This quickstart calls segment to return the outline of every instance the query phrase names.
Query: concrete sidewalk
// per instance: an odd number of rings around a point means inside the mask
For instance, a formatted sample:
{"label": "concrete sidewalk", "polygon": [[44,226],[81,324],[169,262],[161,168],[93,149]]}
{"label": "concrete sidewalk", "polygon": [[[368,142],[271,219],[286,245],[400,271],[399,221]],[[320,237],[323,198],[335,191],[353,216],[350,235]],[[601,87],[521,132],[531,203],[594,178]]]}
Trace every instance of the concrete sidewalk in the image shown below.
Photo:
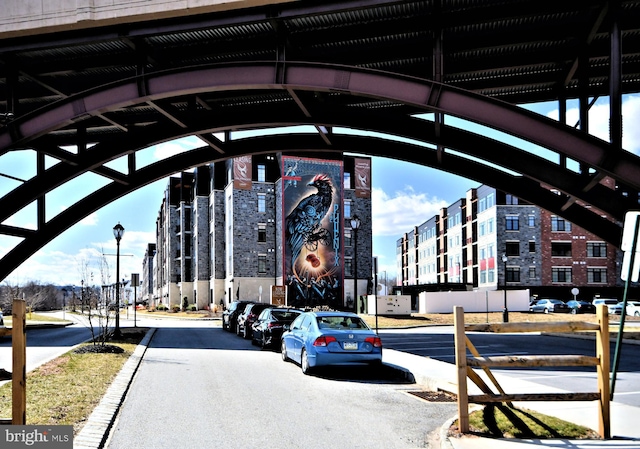
{"label": "concrete sidewalk", "polygon": [[[612,440],[574,440],[552,439],[547,440],[503,439],[483,438],[469,435],[458,438],[447,438],[446,431],[452,422],[444,423],[441,434],[442,449],[527,449],[539,447],[544,448],[599,449],[624,449],[629,448],[640,449],[640,408],[614,402],[611,405],[611,428]],[[383,355],[384,362],[398,367],[414,378],[416,383],[430,390],[442,389],[457,394],[457,370],[455,365],[386,348]],[[513,403],[519,407],[529,409],[592,429],[598,430],[598,403],[594,401],[588,402],[567,402],[550,401],[540,402]],[[564,391],[495,373],[496,379],[506,392],[530,393],[543,391],[550,393]],[[473,383],[469,382],[469,394],[481,393]]]}

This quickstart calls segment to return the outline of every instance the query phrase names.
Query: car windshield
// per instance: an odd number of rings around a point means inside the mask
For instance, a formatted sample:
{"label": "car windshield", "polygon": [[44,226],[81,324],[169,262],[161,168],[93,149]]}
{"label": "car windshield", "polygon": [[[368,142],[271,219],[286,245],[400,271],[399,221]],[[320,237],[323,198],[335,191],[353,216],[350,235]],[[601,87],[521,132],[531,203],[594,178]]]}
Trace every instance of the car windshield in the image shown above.
{"label": "car windshield", "polygon": [[287,311],[272,311],[272,315],[274,319],[282,321],[291,321],[295,319],[300,313],[301,312]]}
{"label": "car windshield", "polygon": [[364,321],[358,317],[336,316],[322,316],[317,318],[318,327],[321,329],[329,328],[334,329],[368,329],[368,327]]}

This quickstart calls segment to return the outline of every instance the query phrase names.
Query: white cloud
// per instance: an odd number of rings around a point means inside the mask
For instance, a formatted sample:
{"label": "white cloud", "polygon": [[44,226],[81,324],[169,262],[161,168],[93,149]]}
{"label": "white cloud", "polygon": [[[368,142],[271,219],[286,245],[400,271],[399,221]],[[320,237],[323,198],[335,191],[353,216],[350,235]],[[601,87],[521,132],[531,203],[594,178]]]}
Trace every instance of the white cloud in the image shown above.
{"label": "white cloud", "polygon": [[99,223],[98,217],[98,213],[94,212],[80,221],[79,223],[82,225],[87,226],[95,226]]}
{"label": "white cloud", "polygon": [[192,149],[202,146],[203,144],[200,140],[192,136],[185,138],[171,141],[159,144],[154,147],[154,156],[158,161]]}
{"label": "white cloud", "polygon": [[[640,127],[636,126],[640,119],[640,96],[635,95],[625,96],[622,107],[623,119],[623,148],[628,151],[640,155]],[[610,113],[608,100],[602,103],[594,105],[589,112],[589,133],[605,141],[609,141],[609,117]],[[579,108],[571,108],[567,110],[567,124],[573,125],[579,122]],[[546,114],[549,117],[558,120],[559,114],[558,108]]]}
{"label": "white cloud", "polygon": [[407,186],[401,191],[397,191],[391,195],[379,188],[372,188],[372,208],[373,234],[377,236],[394,236],[399,237],[404,233],[409,231],[415,226],[438,214],[441,208],[449,206],[447,201],[432,197],[425,193],[416,192],[411,186]]}

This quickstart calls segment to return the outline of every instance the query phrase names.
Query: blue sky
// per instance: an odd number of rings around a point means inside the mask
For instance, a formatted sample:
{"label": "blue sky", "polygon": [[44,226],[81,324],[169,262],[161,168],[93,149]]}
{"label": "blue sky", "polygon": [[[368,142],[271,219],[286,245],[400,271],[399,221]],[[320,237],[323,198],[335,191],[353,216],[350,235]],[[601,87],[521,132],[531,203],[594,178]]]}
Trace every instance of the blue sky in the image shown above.
{"label": "blue sky", "polygon": [[[129,278],[131,273],[140,273],[146,244],[155,241],[155,223],[167,181],[161,180],[113,202],[75,225],[39,251],[2,282],[17,285],[32,281],[62,285],[72,284],[79,285],[81,280],[96,285],[115,281],[115,258],[116,246],[112,229],[119,221],[125,228],[125,234],[121,242],[121,277]],[[378,256],[379,273],[386,271],[389,279],[395,276],[395,245],[398,238],[465,195],[466,190],[479,186],[478,182],[414,164],[387,159],[373,158],[372,169],[372,192],[374,255]],[[35,175],[35,154],[29,150],[6,154],[0,158],[0,177],[0,195],[6,194],[22,181]],[[47,196],[47,219],[51,218],[88,192],[102,186],[105,182],[97,176],[89,174],[71,182]],[[640,127],[631,125],[640,122],[640,96],[627,96],[623,104],[624,124],[623,147],[636,154],[640,154]],[[137,157],[138,163],[143,165],[202,144],[197,138],[171,142],[144,150]],[[590,132],[603,139],[608,139],[608,103],[606,98],[598,101],[590,111]],[[35,205],[31,205],[3,223],[35,229]],[[558,115],[554,104],[528,106],[537,112],[554,118]],[[20,240],[0,235],[0,256],[5,254]],[[483,130],[480,126],[447,117],[446,123],[472,130]],[[569,104],[568,122],[575,125],[578,116],[576,104]],[[516,143],[520,142],[489,130],[483,132],[496,139]],[[112,161],[109,167],[125,172],[126,159]],[[105,254],[109,265],[107,272],[99,269],[100,254]],[[89,270],[82,270],[81,266],[89,264]],[[529,151],[537,151],[532,145]]]}

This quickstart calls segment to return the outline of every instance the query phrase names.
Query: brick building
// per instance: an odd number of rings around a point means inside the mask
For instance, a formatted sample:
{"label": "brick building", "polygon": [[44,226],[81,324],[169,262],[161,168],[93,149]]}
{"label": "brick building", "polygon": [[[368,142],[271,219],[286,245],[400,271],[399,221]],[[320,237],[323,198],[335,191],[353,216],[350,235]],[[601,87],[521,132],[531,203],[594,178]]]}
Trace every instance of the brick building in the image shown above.
{"label": "brick building", "polygon": [[529,289],[533,297],[551,297],[567,300],[572,298],[572,288],[578,288],[580,298],[591,300],[595,296],[622,297],[622,286],[619,275],[621,255],[617,248],[565,220],[519,198],[485,185],[468,191],[465,196],[398,239],[396,245],[398,286],[396,290],[415,295],[421,291],[460,289],[494,290],[499,289]]}

